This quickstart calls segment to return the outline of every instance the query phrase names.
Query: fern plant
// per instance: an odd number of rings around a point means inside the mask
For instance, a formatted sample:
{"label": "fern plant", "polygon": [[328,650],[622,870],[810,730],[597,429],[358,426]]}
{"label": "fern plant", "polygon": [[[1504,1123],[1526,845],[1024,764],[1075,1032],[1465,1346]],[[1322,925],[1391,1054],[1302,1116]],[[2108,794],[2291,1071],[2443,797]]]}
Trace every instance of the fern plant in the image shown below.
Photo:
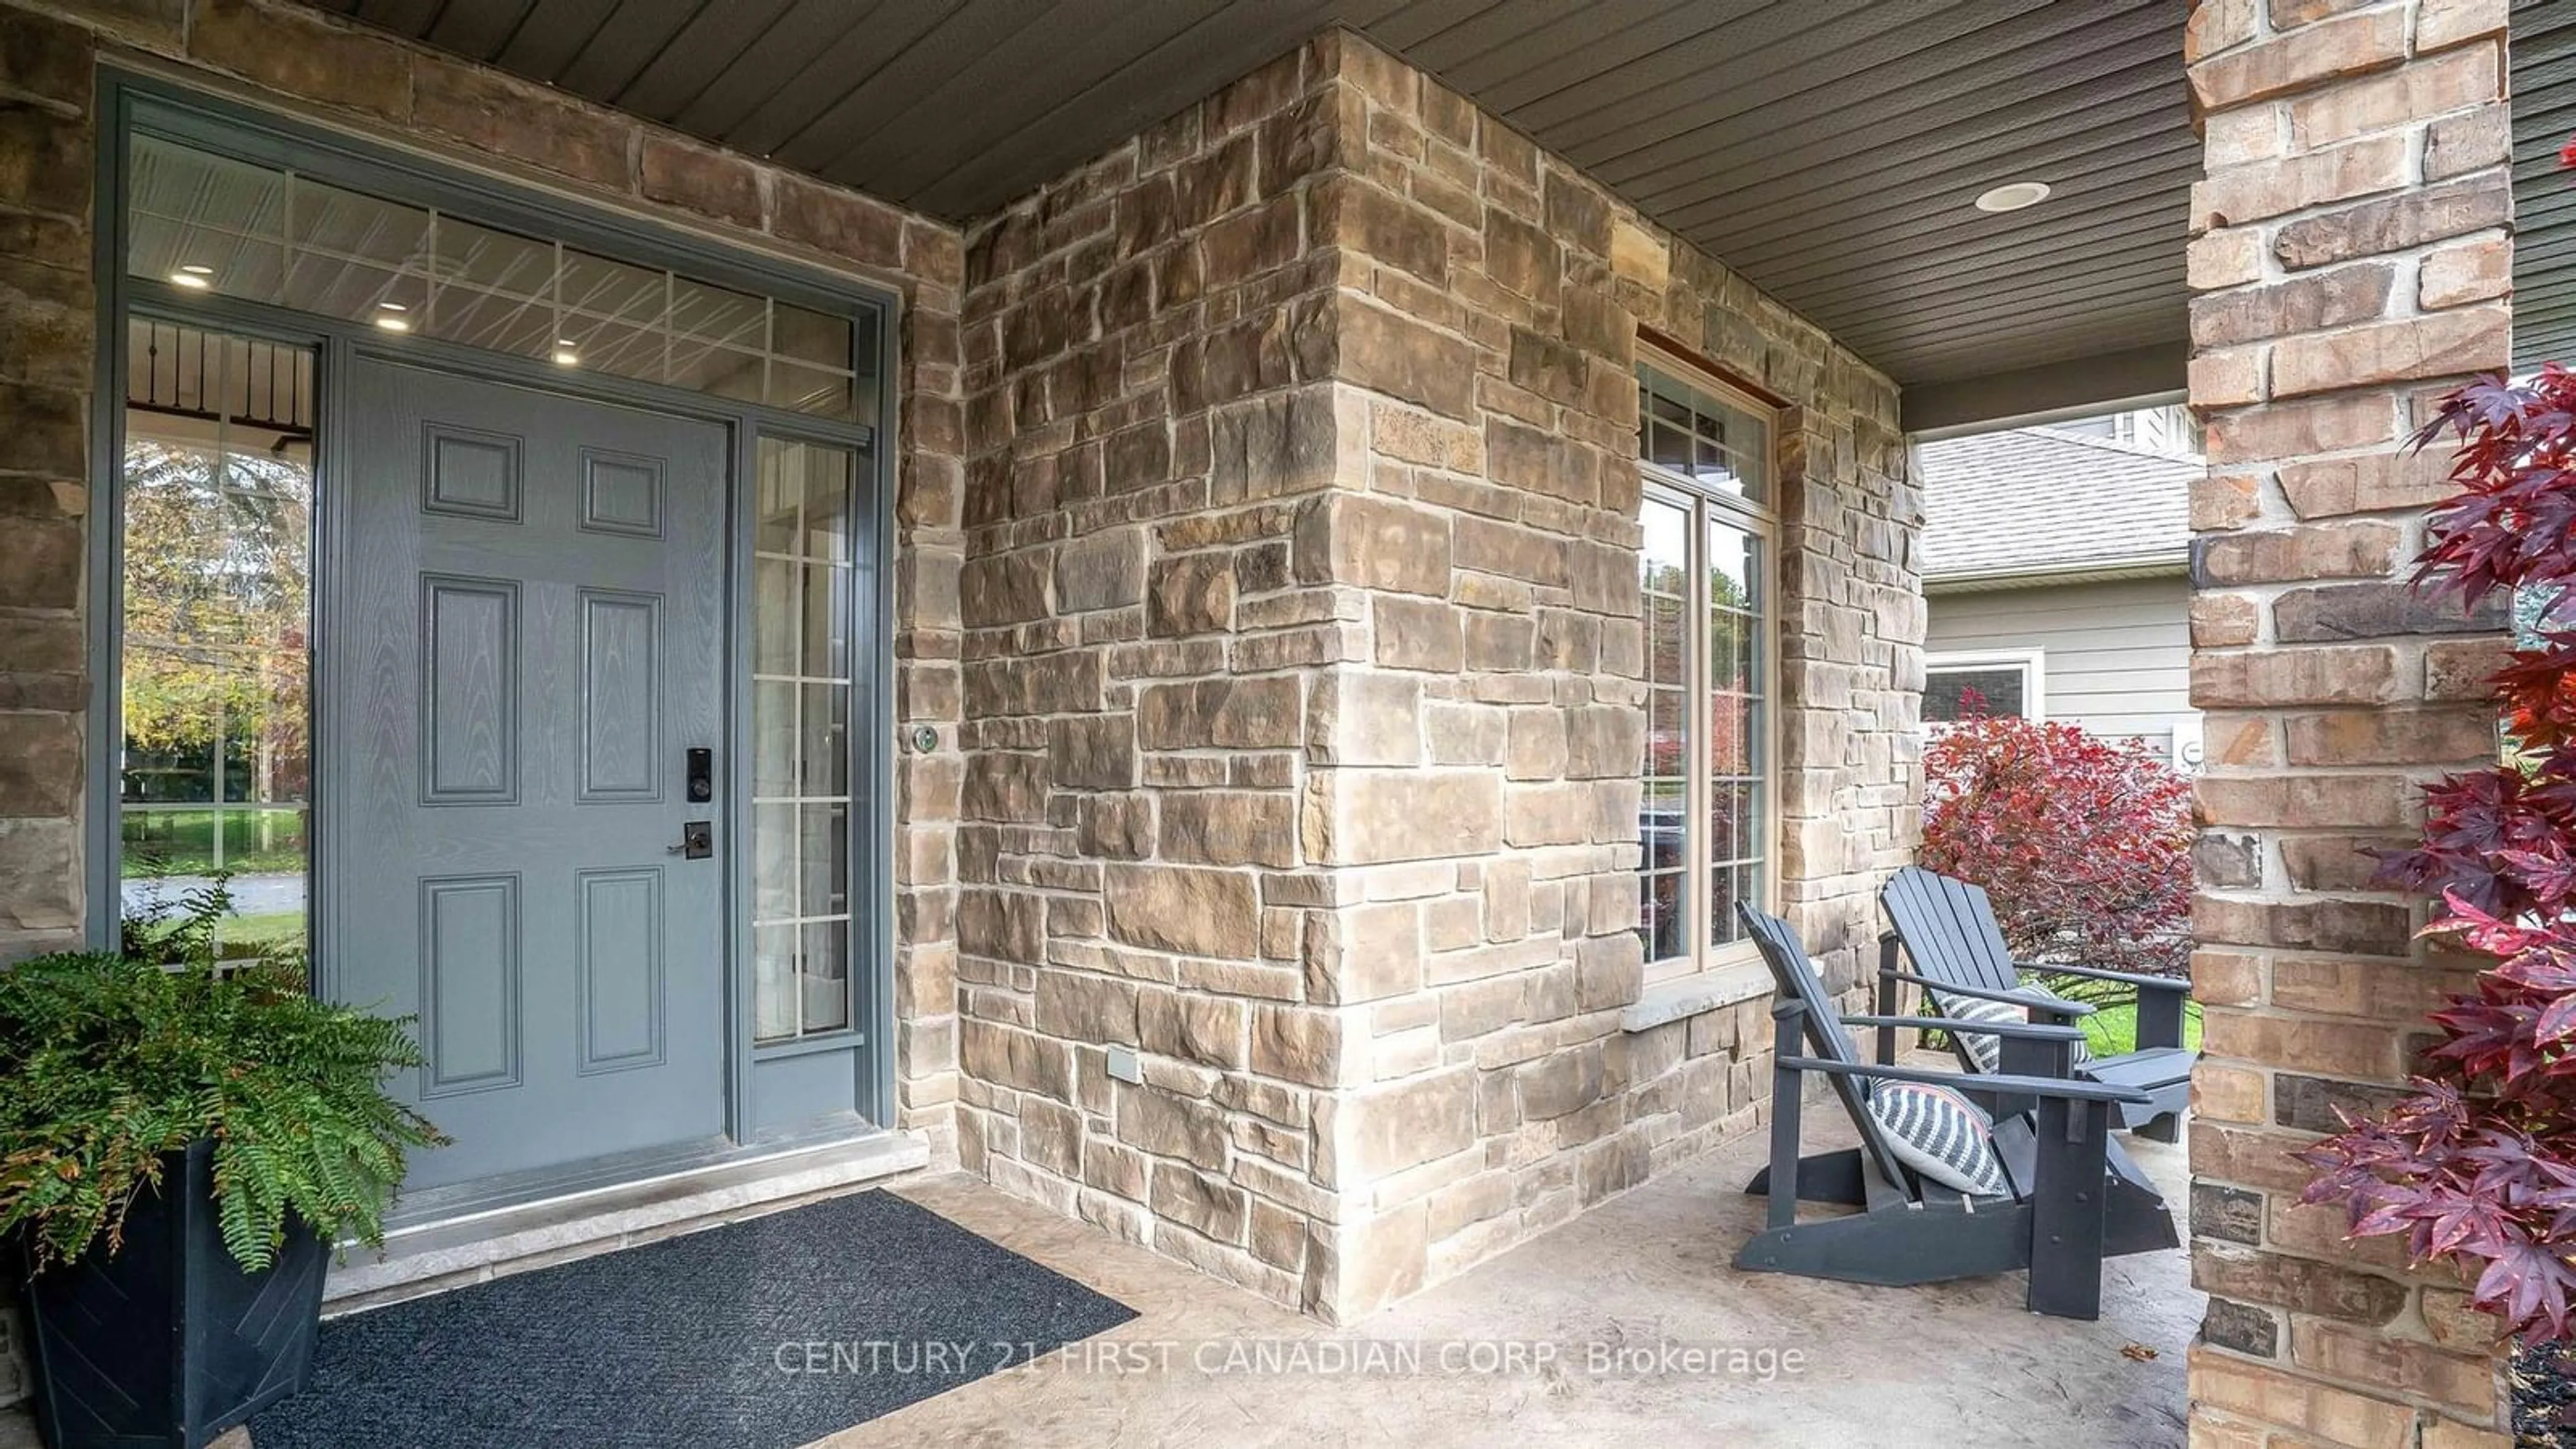
{"label": "fern plant", "polygon": [[351,1237],[381,1246],[383,1215],[404,1172],[405,1153],[445,1141],[425,1118],[384,1094],[384,1077],[421,1061],[406,1025],[319,1000],[308,993],[303,961],[293,953],[247,964],[218,960],[214,927],[229,905],[222,881],[126,924],[118,952],[59,952],[0,970],[0,1171],[0,1233],[24,1237],[35,1268],[121,1248],[126,1212],[141,1194],[160,1191],[165,1157],[203,1138],[214,1141],[214,1190],[221,1235],[231,1255],[249,1272],[266,1269],[284,1241],[290,1214],[333,1241]]}

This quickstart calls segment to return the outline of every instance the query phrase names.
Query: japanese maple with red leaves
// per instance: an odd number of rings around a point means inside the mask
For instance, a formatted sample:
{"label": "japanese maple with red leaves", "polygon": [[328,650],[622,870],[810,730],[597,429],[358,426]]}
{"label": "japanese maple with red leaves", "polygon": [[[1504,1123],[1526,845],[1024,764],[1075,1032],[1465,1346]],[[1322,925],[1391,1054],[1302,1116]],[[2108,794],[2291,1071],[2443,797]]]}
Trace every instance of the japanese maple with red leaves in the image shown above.
{"label": "japanese maple with red leaves", "polygon": [[2188,968],[2192,827],[2189,783],[2158,759],[2129,744],[2100,739],[2073,726],[1984,713],[1973,698],[1971,716],[1941,733],[1925,750],[1926,810],[1918,861],[1928,868],[1985,887],[2015,959],[2033,963],[2056,961],[2160,974],[2179,974]]}
{"label": "japanese maple with red leaves", "polygon": [[2514,1331],[2565,1337],[2576,1292],[2576,942],[2576,630],[2555,621],[2576,571],[2576,375],[2553,363],[2525,385],[2489,378],[2453,391],[2413,446],[2455,437],[2460,445],[2450,478],[2463,491],[2431,514],[2416,585],[2472,609],[2519,597],[2543,603],[2536,647],[2515,650],[2492,681],[2513,752],[2492,768],[2448,777],[2425,790],[2428,820],[2421,845],[2386,859],[2382,882],[2439,895],[2445,910],[2428,928],[2496,961],[2478,974],[2476,994],[2454,996],[2430,1017],[2442,1036],[2406,1097],[2299,1154],[2318,1173],[2302,1200],[2344,1204],[2356,1236],[2403,1235],[2416,1262],[2450,1261],[2474,1277],[2473,1302]]}

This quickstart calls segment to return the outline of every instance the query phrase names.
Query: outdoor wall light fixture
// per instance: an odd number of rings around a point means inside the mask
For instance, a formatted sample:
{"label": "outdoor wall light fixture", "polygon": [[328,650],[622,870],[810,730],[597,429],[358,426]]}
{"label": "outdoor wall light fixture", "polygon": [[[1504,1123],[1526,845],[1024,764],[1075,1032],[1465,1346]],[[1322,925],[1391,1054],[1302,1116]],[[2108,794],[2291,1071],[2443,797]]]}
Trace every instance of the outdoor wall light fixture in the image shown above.
{"label": "outdoor wall light fixture", "polygon": [[401,333],[410,331],[412,323],[405,314],[408,309],[404,304],[387,301],[377,303],[377,312],[372,320],[375,326],[382,330]]}
{"label": "outdoor wall light fixture", "polygon": [[211,288],[212,267],[202,264],[183,264],[169,276],[169,281],[175,285],[192,290],[205,290]]}
{"label": "outdoor wall light fixture", "polygon": [[2022,181],[1997,186],[1977,196],[1972,204],[1981,212],[2000,213],[2016,211],[2036,204],[2051,195],[2051,187],[2044,182]]}

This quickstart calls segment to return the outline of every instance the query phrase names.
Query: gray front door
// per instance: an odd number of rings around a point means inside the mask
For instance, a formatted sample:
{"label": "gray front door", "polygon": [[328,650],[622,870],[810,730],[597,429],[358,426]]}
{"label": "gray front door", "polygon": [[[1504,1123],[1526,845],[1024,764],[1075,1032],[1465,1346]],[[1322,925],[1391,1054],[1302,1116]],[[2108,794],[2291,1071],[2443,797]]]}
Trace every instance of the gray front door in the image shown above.
{"label": "gray front door", "polygon": [[[320,641],[327,700],[323,795],[331,804],[323,981],[339,999],[416,1017],[427,1064],[397,1087],[456,1141],[414,1160],[410,1190],[512,1175],[539,1176],[598,1158],[719,1139],[726,1129],[726,932],[723,888],[724,640],[728,432],[720,426],[364,358],[345,382],[348,476],[332,482],[341,547]],[[688,751],[710,749],[716,801],[690,801]],[[711,823],[716,849],[697,859],[671,852],[691,820]]]}

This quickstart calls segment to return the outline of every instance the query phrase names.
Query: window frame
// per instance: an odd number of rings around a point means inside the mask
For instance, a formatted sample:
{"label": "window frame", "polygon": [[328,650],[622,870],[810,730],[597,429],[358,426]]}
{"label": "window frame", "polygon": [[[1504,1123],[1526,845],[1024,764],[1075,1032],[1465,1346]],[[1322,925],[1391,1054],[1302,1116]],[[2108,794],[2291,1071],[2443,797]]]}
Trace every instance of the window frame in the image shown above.
{"label": "window frame", "polygon": [[[1743,412],[1761,424],[1764,502],[1716,488],[1644,457],[1642,446],[1635,460],[1641,479],[1640,517],[1649,500],[1685,507],[1691,518],[1688,610],[1693,624],[1685,633],[1685,734],[1691,744],[1686,752],[1683,916],[1688,953],[1644,961],[1644,985],[1654,987],[1760,959],[1750,939],[1714,945],[1709,879],[1714,863],[1709,821],[1713,789],[1705,748],[1711,721],[1706,529],[1712,521],[1742,530],[1759,544],[1760,716],[1755,739],[1762,818],[1756,830],[1763,850],[1759,908],[1776,913],[1781,895],[1780,864],[1784,839],[1780,760],[1782,699],[1780,566],[1782,523],[1778,508],[1780,442],[1788,409],[1662,349],[1641,345],[1636,366],[1661,374]],[[1640,835],[1640,921],[1646,908],[1644,844]]]}
{"label": "window frame", "polygon": [[[2023,649],[1996,649],[1925,653],[1925,679],[1927,687],[1935,674],[1984,671],[2012,668],[2020,668],[2023,678],[2023,704],[2016,717],[2035,723],[2047,720],[2045,693],[2045,649],[2036,647]],[[1923,720],[1928,731],[1946,728],[1955,722]]]}

